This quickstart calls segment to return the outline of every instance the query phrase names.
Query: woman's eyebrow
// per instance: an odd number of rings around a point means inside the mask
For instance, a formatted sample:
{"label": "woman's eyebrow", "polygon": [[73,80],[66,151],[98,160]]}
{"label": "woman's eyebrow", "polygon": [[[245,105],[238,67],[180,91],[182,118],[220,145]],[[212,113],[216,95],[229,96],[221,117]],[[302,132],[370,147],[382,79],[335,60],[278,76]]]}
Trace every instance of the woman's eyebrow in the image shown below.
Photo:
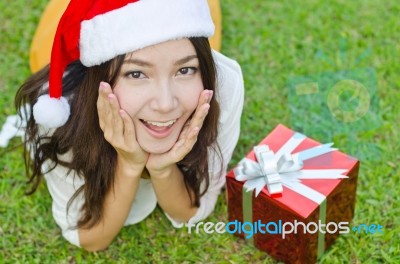
{"label": "woman's eyebrow", "polygon": [[154,67],[152,66],[154,65],[149,62],[148,62],[138,59],[131,58],[126,60],[122,63],[125,64],[133,64],[144,67]]}
{"label": "woman's eyebrow", "polygon": [[[122,63],[127,64],[133,64],[144,67],[151,67],[155,66],[151,63],[140,59],[134,58],[130,58],[128,59],[127,59]],[[198,59],[197,55],[193,54],[195,55],[189,55],[182,58],[173,63],[175,64],[173,65],[178,66],[184,64],[194,59]]]}
{"label": "woman's eyebrow", "polygon": [[191,55],[187,56],[181,59],[177,60],[174,64],[176,66],[184,64],[194,59],[197,59],[197,55]]}

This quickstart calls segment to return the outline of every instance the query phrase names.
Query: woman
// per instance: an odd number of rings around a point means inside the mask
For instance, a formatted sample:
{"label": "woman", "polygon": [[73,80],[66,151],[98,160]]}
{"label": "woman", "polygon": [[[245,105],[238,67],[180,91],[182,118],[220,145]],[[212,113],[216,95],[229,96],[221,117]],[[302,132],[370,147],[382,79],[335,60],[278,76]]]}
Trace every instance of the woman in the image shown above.
{"label": "woman", "polygon": [[[29,116],[26,131],[26,145],[31,154],[26,156],[27,165],[31,167],[30,180],[34,192],[43,174],[53,201],[53,216],[67,240],[90,251],[102,250],[108,246],[123,226],[141,221],[149,215],[158,203],[174,226],[181,227],[184,223],[193,224],[205,218],[213,211],[219,192],[225,181],[226,168],[238,139],[243,101],[243,82],[240,68],[237,63],[216,52],[211,51],[207,38],[213,34],[213,26],[206,0],[148,0],[138,1],[72,0],[60,21],[53,45],[50,66],[31,76],[16,94],[16,107]],[[26,103],[31,106],[23,108]]]}

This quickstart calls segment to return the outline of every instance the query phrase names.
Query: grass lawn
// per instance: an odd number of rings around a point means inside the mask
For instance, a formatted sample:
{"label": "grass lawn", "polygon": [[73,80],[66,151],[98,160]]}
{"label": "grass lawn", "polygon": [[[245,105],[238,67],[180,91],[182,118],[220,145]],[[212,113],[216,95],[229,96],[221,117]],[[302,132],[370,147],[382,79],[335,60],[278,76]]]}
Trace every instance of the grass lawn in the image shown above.
{"label": "grass lawn", "polygon": [[[321,259],[320,263],[400,263],[400,228],[398,224],[400,215],[400,171],[398,166],[400,159],[400,76],[400,19],[400,6],[396,0],[378,1],[371,0],[339,1],[261,1],[221,0],[223,15],[223,43],[222,52],[235,59],[241,64],[245,79],[246,95],[242,124],[242,133],[231,163],[232,166],[279,123],[295,128],[322,142],[334,141],[336,147],[361,159],[355,215],[352,225],[367,224],[379,224],[384,227],[383,234],[343,234]],[[71,245],[63,239],[51,215],[51,200],[44,183],[33,196],[24,196],[25,183],[24,168],[20,139],[12,139],[8,148],[0,150],[0,263],[131,263],[138,262],[257,263],[275,263],[268,255],[234,236],[227,234],[188,234],[186,228],[174,230],[159,208],[141,223],[123,229],[108,250],[98,253],[88,253]],[[35,28],[46,4],[47,0],[24,1],[0,1],[0,124],[4,123],[6,116],[15,113],[13,102],[15,92],[30,73],[28,64],[29,48]],[[310,78],[325,83],[323,77],[333,78],[347,73],[370,88],[370,109],[375,115],[366,117],[362,123],[352,122],[332,123],[326,103],[327,99],[321,95],[315,100],[295,94],[288,88]],[[227,208],[223,193],[220,197],[214,214],[206,220],[212,222],[227,221]],[[355,111],[362,99],[347,91],[339,98],[343,104],[340,109]]]}

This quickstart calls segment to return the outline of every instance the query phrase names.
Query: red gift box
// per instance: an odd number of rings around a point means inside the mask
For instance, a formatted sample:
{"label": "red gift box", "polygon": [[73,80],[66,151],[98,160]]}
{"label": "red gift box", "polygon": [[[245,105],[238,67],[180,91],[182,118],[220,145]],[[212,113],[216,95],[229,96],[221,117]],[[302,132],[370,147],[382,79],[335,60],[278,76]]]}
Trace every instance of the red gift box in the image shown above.
{"label": "red gift box", "polygon": [[[270,194],[268,186],[263,188],[256,197],[257,190],[248,191],[249,184],[235,179],[239,173],[238,166],[227,174],[227,192],[229,221],[228,226],[231,232],[243,238],[248,237],[257,248],[265,251],[273,257],[286,263],[315,263],[324,251],[331,245],[341,232],[345,233],[350,231],[349,223],[353,219],[359,165],[359,161],[335,149],[331,149],[327,152],[308,157],[298,163],[303,166],[297,171],[293,171],[286,173],[278,173],[282,180],[282,192],[277,194]],[[287,146],[289,142],[297,141],[295,148],[286,154],[297,158],[303,156],[303,158],[317,149],[330,148],[330,145],[323,145],[291,130],[282,125],[278,125],[269,135],[260,142],[258,146],[265,145],[274,153],[281,153]],[[341,169],[348,178],[324,178],[332,171]],[[309,179],[295,179],[299,174],[304,176],[308,172],[322,176]],[[245,157],[253,161],[257,161],[254,149]],[[262,174],[264,184],[269,181]],[[290,229],[296,229],[297,233],[289,233]]]}

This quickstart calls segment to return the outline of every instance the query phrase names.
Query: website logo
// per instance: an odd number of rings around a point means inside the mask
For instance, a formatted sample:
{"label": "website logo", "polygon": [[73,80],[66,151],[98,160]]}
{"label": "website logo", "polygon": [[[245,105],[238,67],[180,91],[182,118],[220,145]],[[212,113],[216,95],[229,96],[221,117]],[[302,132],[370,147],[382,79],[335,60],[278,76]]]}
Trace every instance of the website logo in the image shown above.
{"label": "website logo", "polygon": [[188,232],[190,235],[192,232],[197,233],[204,232],[208,234],[219,233],[217,234],[222,234],[226,232],[232,234],[236,233],[240,234],[244,234],[246,239],[250,239],[255,234],[267,234],[280,235],[282,239],[285,239],[288,234],[307,234],[305,233],[313,234],[319,232],[325,234],[327,233],[332,234],[336,233],[343,234],[350,233],[351,229],[354,233],[363,234],[372,234],[383,233],[383,227],[379,224],[361,224],[357,226],[349,227],[349,222],[344,222],[334,223],[336,222],[323,223],[319,220],[318,222],[310,222],[306,223],[296,220],[293,222],[283,222],[281,219],[276,222],[272,221],[264,223],[260,220],[253,222],[242,222],[235,220],[227,223],[221,222],[214,223],[212,222],[200,222],[196,224],[187,224]]}
{"label": "website logo", "polygon": [[291,126],[295,130],[320,140],[333,141],[335,136],[346,140],[342,150],[363,160],[377,160],[380,156],[381,151],[377,145],[373,144],[364,136],[360,137],[359,134],[364,134],[368,131],[373,131],[381,127],[382,122],[379,109],[378,80],[376,70],[362,63],[364,59],[371,55],[371,49],[367,49],[357,55],[356,59],[350,61],[347,56],[346,42],[343,38],[340,42],[339,59],[336,53],[328,55],[321,51],[316,54],[315,72],[307,74],[290,77],[287,82],[288,88],[288,102],[290,113]]}

